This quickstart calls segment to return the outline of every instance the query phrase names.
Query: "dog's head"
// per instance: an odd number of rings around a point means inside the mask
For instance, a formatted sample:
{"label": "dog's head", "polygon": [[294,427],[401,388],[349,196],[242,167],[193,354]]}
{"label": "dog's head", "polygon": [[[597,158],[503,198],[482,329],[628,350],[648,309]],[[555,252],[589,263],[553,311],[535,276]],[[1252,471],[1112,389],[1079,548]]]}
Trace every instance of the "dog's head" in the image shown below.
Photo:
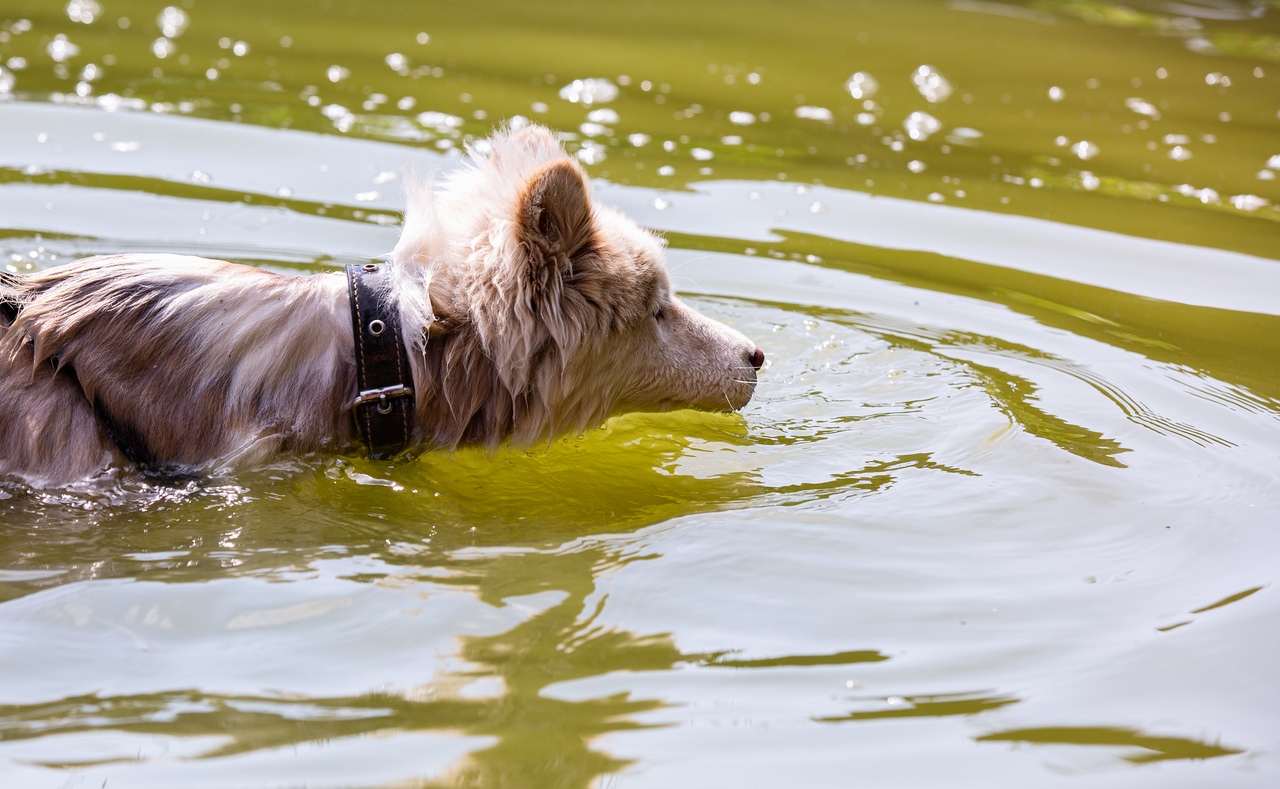
{"label": "dog's head", "polygon": [[430,300],[402,307],[406,320],[431,326],[426,343],[459,344],[448,353],[459,361],[466,357],[466,343],[476,343],[493,365],[494,376],[517,412],[508,428],[517,442],[591,426],[618,412],[691,408],[715,411],[738,410],[750,400],[764,354],[742,334],[689,308],[673,295],[661,241],[619,212],[594,201],[584,172],[544,127],[501,132],[490,141],[487,154],[472,152],[472,163],[434,188],[425,187],[410,195],[404,234],[393,255],[409,277]]}

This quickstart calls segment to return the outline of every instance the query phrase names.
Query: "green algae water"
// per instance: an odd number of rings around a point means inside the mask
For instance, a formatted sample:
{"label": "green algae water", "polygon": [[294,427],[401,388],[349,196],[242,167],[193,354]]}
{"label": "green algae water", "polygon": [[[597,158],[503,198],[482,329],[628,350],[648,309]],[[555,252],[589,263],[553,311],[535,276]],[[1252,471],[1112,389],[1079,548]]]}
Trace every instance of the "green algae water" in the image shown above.
{"label": "green algae water", "polygon": [[745,332],[769,354],[754,401],[739,415],[631,415],[532,451],[432,453],[403,464],[316,456],[233,475],[159,487],[126,471],[108,485],[43,491],[0,482],[0,785],[8,787],[993,787],[1272,787],[1280,780],[1280,3],[1263,0],[635,3],[513,3],[4,0],[0,4],[0,266],[25,273],[91,254],[131,251],[191,252],[303,275],[377,257],[395,245],[404,173],[446,172],[499,123],[547,123],[591,172],[597,194],[665,236],[677,290],[698,309]]}

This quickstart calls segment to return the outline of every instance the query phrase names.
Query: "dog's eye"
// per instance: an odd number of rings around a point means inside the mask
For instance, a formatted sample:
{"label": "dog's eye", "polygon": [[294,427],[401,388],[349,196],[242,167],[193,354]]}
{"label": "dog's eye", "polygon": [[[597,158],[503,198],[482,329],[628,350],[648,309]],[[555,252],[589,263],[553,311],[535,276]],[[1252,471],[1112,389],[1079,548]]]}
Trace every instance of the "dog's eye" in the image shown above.
{"label": "dog's eye", "polygon": [[658,305],[655,309],[653,313],[653,317],[657,320],[663,320],[666,316],[665,308],[662,305]]}

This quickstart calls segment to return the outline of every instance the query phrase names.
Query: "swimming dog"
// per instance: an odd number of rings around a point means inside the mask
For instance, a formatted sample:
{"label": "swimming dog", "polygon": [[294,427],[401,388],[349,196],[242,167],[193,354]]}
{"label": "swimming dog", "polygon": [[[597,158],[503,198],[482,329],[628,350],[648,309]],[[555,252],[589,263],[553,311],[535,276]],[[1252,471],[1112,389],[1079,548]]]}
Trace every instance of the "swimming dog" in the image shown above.
{"label": "swimming dog", "polygon": [[61,485],[131,463],[152,472],[206,473],[261,464],[287,454],[349,452],[368,442],[359,415],[389,408],[388,392],[404,417],[404,437],[392,448],[421,450],[465,445],[536,444],[563,433],[588,429],[621,412],[690,408],[721,412],[741,409],[751,398],[765,354],[743,335],[693,310],[673,295],[661,241],[621,213],[594,200],[585,173],[546,128],[535,127],[497,132],[483,153],[473,149],[466,165],[436,183],[409,184],[403,233],[387,263],[355,267],[379,270],[379,282],[366,287],[366,301],[379,301],[397,333],[404,381],[366,391],[361,382],[360,316],[353,331],[353,280],[336,272],[297,277],[212,259],[166,254],[125,254],[93,257],[31,274],[0,276],[0,473],[40,486]]}

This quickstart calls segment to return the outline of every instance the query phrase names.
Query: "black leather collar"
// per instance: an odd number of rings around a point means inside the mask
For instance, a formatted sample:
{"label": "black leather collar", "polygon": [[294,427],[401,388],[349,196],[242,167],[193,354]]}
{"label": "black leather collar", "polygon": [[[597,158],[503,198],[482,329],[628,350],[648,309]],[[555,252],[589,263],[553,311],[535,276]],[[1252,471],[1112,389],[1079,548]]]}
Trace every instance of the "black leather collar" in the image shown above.
{"label": "black leather collar", "polygon": [[410,442],[415,400],[407,350],[401,338],[400,323],[395,301],[382,297],[386,292],[385,284],[392,264],[388,263],[347,264],[346,271],[355,345],[358,397],[350,404],[358,431],[372,458],[389,459],[406,449]]}

